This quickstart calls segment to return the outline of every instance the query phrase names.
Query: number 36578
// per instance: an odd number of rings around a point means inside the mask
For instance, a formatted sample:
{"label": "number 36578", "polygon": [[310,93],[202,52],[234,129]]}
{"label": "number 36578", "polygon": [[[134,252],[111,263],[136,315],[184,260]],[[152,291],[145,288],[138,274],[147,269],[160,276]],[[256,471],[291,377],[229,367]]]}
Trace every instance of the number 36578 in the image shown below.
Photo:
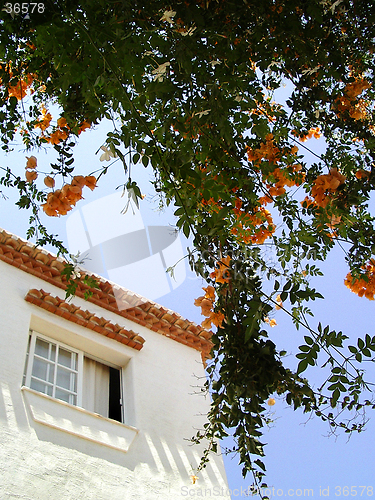
{"label": "number 36578", "polygon": [[44,3],[15,3],[13,4],[9,2],[5,4],[5,11],[10,14],[25,14],[37,12],[39,13],[43,13],[45,9]]}

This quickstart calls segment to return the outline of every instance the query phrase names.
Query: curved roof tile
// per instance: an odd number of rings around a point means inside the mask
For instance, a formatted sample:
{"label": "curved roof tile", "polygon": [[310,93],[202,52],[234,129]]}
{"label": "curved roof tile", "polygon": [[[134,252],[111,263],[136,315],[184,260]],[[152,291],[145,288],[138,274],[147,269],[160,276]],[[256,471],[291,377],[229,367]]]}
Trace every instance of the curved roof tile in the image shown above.
{"label": "curved roof tile", "polygon": [[[137,294],[108,281],[93,273],[80,269],[81,273],[94,277],[98,285],[99,289],[91,289],[92,294],[87,300],[92,303],[181,343],[200,351],[204,361],[209,357],[212,345],[210,339],[211,333],[196,324],[185,319],[178,314],[164,307]],[[66,289],[67,282],[66,277],[60,274],[66,264],[64,260],[0,228],[0,259],[5,262],[62,289]],[[60,301],[60,299],[40,290],[44,299],[38,297],[39,306],[45,308],[49,305],[59,314],[69,305],[64,300],[55,305],[53,299]],[[76,296],[83,298],[89,287],[79,280],[76,292]],[[65,310],[66,315],[72,314],[76,318],[89,311],[74,312]],[[30,302],[38,300],[30,292],[25,298]],[[120,334],[112,332],[116,341],[123,338]],[[31,301],[26,298],[34,297]],[[131,342],[135,342],[132,338]]]}

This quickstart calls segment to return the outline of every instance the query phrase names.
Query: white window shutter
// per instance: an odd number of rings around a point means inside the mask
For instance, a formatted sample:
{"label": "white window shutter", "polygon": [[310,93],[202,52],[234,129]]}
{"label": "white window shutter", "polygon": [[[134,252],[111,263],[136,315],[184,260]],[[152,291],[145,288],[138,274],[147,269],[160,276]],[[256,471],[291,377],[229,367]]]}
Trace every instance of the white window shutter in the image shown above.
{"label": "white window shutter", "polygon": [[109,367],[104,365],[101,363],[86,357],[84,357],[83,379],[82,396],[82,407],[88,410],[108,418],[109,398]]}

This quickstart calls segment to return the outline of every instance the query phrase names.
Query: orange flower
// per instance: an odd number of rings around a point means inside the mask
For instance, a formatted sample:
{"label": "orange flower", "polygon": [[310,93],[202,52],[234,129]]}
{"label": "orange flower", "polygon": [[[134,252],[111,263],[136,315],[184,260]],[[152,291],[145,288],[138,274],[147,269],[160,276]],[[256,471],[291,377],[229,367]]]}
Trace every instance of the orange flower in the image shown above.
{"label": "orange flower", "polygon": [[371,174],[371,172],[361,169],[357,171],[355,175],[357,179],[365,178],[367,179]]}
{"label": "orange flower", "polygon": [[218,313],[212,312],[209,317],[204,320],[201,325],[204,328],[208,330],[212,327],[212,324],[216,325],[215,326],[220,328],[225,317],[223,313],[219,312]]}
{"label": "orange flower", "polygon": [[212,323],[210,319],[211,318],[206,318],[201,324],[202,328],[207,329],[205,330],[210,330],[211,326],[212,328]]}
{"label": "orange flower", "polygon": [[48,142],[52,144],[59,144],[60,142],[64,140],[68,137],[68,133],[67,132],[63,130],[57,129],[48,137],[46,137],[47,142]]}
{"label": "orange flower", "polygon": [[42,205],[42,207],[45,213],[50,216],[65,215],[73,208],[64,195],[62,190],[57,190],[48,194],[47,197],[46,203]]}
{"label": "orange flower", "polygon": [[221,261],[218,261],[217,264],[220,267],[214,271],[210,274],[210,277],[214,279],[218,283],[228,283],[230,279],[230,274],[229,270],[230,268],[229,264],[231,259],[229,255],[226,257],[221,259]]}
{"label": "orange flower", "polygon": [[370,300],[374,300],[375,290],[375,263],[372,259],[369,263],[364,266],[364,269],[367,276],[367,281],[361,278],[354,280],[350,272],[346,277],[344,283],[352,292],[356,294],[360,297],[364,296]]}
{"label": "orange flower", "polygon": [[52,207],[46,203],[41,205],[43,210],[46,214],[48,216],[53,217],[57,217],[58,215],[57,210],[52,208]]}
{"label": "orange flower", "polygon": [[278,310],[282,308],[283,306],[282,301],[280,295],[277,295],[276,299],[277,305],[275,307],[276,310]]}
{"label": "orange flower", "polygon": [[272,235],[275,230],[272,217],[269,211],[262,207],[254,209],[253,215],[242,210],[236,208],[233,210],[237,217],[237,222],[232,229],[232,234],[236,235],[238,239],[240,239],[245,243],[262,244],[268,237]]}
{"label": "orange flower", "polygon": [[346,85],[344,91],[345,94],[352,99],[358,96],[365,90],[366,90],[371,87],[371,84],[366,80],[362,78],[360,78]]}
{"label": "orange flower", "polygon": [[329,174],[324,174],[317,177],[312,188],[311,193],[317,205],[321,207],[325,208],[331,200],[334,193],[340,185],[344,183],[346,179],[346,177],[340,173],[337,168],[333,168],[329,170]]}
{"label": "orange flower", "polygon": [[77,186],[81,188],[81,189],[86,185],[85,178],[85,177],[80,175],[78,176],[74,176],[71,183],[72,186]]}
{"label": "orange flower", "polygon": [[46,205],[55,210],[57,209],[60,203],[59,198],[61,191],[62,190],[56,190],[56,191],[52,193],[52,192],[47,195],[47,199],[45,204],[42,206]]}
{"label": "orange flower", "polygon": [[263,320],[272,327],[276,326],[277,324],[275,319],[271,319],[271,320],[267,317]]}
{"label": "orange flower", "polygon": [[32,157],[25,157],[27,158],[26,169],[35,169],[37,166],[37,158],[34,156],[30,156]]}
{"label": "orange flower", "polygon": [[52,188],[55,186],[55,180],[50,176],[46,176],[44,179],[44,183],[47,187]]}
{"label": "orange flower", "polygon": [[202,289],[206,291],[205,295],[198,298],[194,301],[194,305],[202,307],[202,313],[206,318],[201,325],[204,328],[208,330],[212,327],[212,324],[219,328],[221,327],[225,317],[222,312],[216,312],[213,310],[215,298],[215,292],[214,288],[210,285]]}
{"label": "orange flower", "polygon": [[[74,176],[72,180],[71,184],[65,184],[60,191],[60,189],[48,194],[46,202],[42,207],[45,213],[50,216],[66,215],[76,204],[82,198],[82,190],[85,185],[93,189],[95,186],[96,180],[94,176]],[[55,183],[53,177],[47,176],[44,181],[48,187],[54,187]]]}
{"label": "orange flower", "polygon": [[301,135],[299,138],[300,142],[305,142],[308,140],[306,139],[311,139],[313,136],[315,139],[319,139],[322,135],[319,127],[315,127],[317,128],[311,128],[306,135]]}
{"label": "orange flower", "polygon": [[91,125],[88,121],[84,120],[86,121],[82,122],[79,128],[78,134],[79,134],[88,128],[92,127],[91,126]]}
{"label": "orange flower", "polygon": [[343,91],[344,95],[337,98],[335,102],[335,106],[337,110],[337,115],[340,116],[343,112],[348,112],[350,117],[356,120],[364,120],[367,116],[367,109],[368,103],[363,99],[358,99],[357,103],[355,100],[364,90],[367,90],[372,85],[363,78],[361,77],[355,79],[355,81],[350,83],[346,85]]}
{"label": "orange flower", "polygon": [[219,328],[221,327],[223,322],[225,318],[224,314],[221,312],[212,312],[209,318],[214,325]]}
{"label": "orange flower", "polygon": [[92,176],[86,176],[85,179],[85,185],[90,189],[93,191],[95,189],[97,180],[95,177],[95,176],[90,175]]}
{"label": "orange flower", "polygon": [[34,170],[26,170],[25,176],[27,181],[30,183],[37,179],[38,175],[36,171]]}
{"label": "orange flower", "polygon": [[60,117],[57,121],[57,126],[60,128],[68,128],[67,122],[65,118],[66,117]]}
{"label": "orange flower", "polygon": [[349,109],[349,116],[355,120],[363,120],[366,118],[367,114],[367,103],[362,99],[360,99],[356,104]]}
{"label": "orange flower", "polygon": [[198,307],[200,307],[202,302],[205,297],[203,296],[201,296],[194,300],[194,305]]}
{"label": "orange flower", "polygon": [[[25,79],[21,79],[13,86],[9,86],[8,91],[9,98],[10,97],[15,97],[18,99],[16,100],[21,100],[27,95],[27,91],[28,89],[31,85],[33,81],[33,77],[31,74],[27,74]],[[11,78],[12,76],[12,72],[10,70],[9,74]]]}
{"label": "orange flower", "polygon": [[39,122],[34,125],[35,128],[39,128],[43,131],[45,131],[50,125],[51,119],[52,121],[52,116],[45,107],[44,105],[43,105],[41,110],[42,114],[39,118]]}
{"label": "orange flower", "polygon": [[215,299],[215,290],[213,286],[209,285],[207,287],[203,287],[203,290],[206,292],[205,297],[206,298],[212,301],[216,300]]}
{"label": "orange flower", "polygon": [[206,298],[203,298],[203,299],[200,304],[201,308],[201,312],[203,316],[209,317],[211,315],[213,304],[213,302]]}
{"label": "orange flower", "polygon": [[74,205],[76,204],[76,202],[83,198],[82,195],[82,188],[78,186],[74,186],[70,184],[65,184],[62,189],[61,192],[61,196],[64,201],[66,200],[69,204]]}

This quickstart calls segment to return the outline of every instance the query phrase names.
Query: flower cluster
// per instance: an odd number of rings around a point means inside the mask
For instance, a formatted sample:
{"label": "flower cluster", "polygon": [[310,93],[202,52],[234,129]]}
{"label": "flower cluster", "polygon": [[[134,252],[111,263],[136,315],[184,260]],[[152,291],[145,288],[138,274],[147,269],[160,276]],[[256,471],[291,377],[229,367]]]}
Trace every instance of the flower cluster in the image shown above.
{"label": "flower cluster", "polygon": [[208,330],[212,327],[212,324],[219,328],[221,327],[225,317],[222,312],[217,312],[213,311],[215,299],[215,290],[213,286],[209,285],[207,287],[203,287],[203,290],[206,292],[205,295],[200,297],[195,300],[194,304],[201,307],[202,316],[206,316],[206,319],[202,323],[202,327]]}
{"label": "flower cluster", "polygon": [[273,134],[269,133],[265,138],[265,142],[262,142],[259,148],[255,149],[251,149],[250,147],[247,147],[247,152],[248,160],[258,165],[261,160],[267,160],[272,163],[276,163],[281,157],[281,152],[280,148],[275,145],[274,142]]}
{"label": "flower cluster", "polygon": [[267,316],[264,320],[268,325],[269,323],[269,326],[273,327],[277,325],[277,323],[275,319],[271,319],[271,321]]}
{"label": "flower cluster", "polygon": [[[22,100],[27,94],[28,89],[30,88],[34,80],[34,75],[27,73],[26,75],[18,79],[14,85],[8,85],[8,97],[16,97],[17,100]],[[10,83],[15,79],[15,78],[11,69],[10,63],[5,66],[5,72],[9,74]],[[2,80],[0,78],[0,85],[2,84]],[[0,64],[0,70],[2,67]]]}
{"label": "flower cluster", "polygon": [[203,197],[201,201],[201,206],[206,208],[210,213],[214,213],[214,212],[218,213],[220,210],[222,206],[219,202],[215,201],[213,197],[209,198],[211,199],[205,200]]}
{"label": "flower cluster", "polygon": [[[65,215],[75,206],[76,202],[83,198],[82,193],[83,187],[86,186],[92,190],[96,187],[96,177],[92,176],[75,176],[70,184],[65,184],[62,189],[58,189],[52,192],[48,193],[46,203],[41,205],[46,215],[55,217],[59,215]],[[45,184],[55,184],[52,178],[46,177]]]}
{"label": "flower cluster", "polygon": [[307,134],[298,136],[299,141],[301,142],[305,142],[313,137],[316,139],[319,139],[322,135],[322,134],[319,127],[315,127],[317,128],[310,128]]}
{"label": "flower cluster", "polygon": [[229,283],[230,279],[230,263],[231,259],[230,256],[228,256],[224,258],[217,262],[217,269],[210,274],[210,277],[216,281],[218,283],[223,283],[221,284]]}
{"label": "flower cluster", "polygon": [[249,213],[242,209],[242,201],[237,198],[236,203],[236,207],[234,210],[237,220],[235,225],[231,231],[235,236],[246,244],[252,243],[253,244],[261,244],[274,233],[276,226],[273,224],[273,220],[270,212],[263,207],[259,207],[255,208],[252,214]]}
{"label": "flower cluster", "polygon": [[[17,100],[22,100],[27,94],[28,89],[30,88],[32,84],[34,79],[32,75],[31,74],[27,74],[24,78],[19,79],[16,84],[8,87],[8,93],[9,97],[13,96],[17,98]],[[10,76],[12,76],[11,73],[10,71]]]}
{"label": "flower cluster", "polygon": [[34,128],[39,128],[43,131],[42,132],[46,130],[50,125],[52,118],[52,116],[45,107],[46,106],[42,105],[41,110],[41,116],[40,116],[38,121],[34,126]]}
{"label": "flower cluster", "polygon": [[311,191],[311,194],[314,199],[314,201],[307,197],[302,203],[306,203],[308,205],[314,204],[320,207],[325,208],[332,199],[333,194],[334,194],[338,187],[344,183],[347,178],[339,172],[337,168],[333,168],[329,170],[329,174],[323,174],[319,176],[315,179],[314,184]]}
{"label": "flower cluster", "polygon": [[355,81],[348,84],[344,87],[343,95],[337,98],[335,102],[338,116],[342,115],[343,113],[348,112],[350,117],[356,120],[364,120],[367,115],[367,108],[368,104],[363,98],[356,100],[361,93],[371,87],[371,85],[368,81],[363,78],[356,78]]}
{"label": "flower cluster", "polygon": [[272,197],[283,195],[286,191],[285,186],[289,187],[301,185],[305,179],[305,174],[301,172],[302,168],[301,164],[296,164],[286,168],[280,168],[278,167],[267,175],[263,176],[269,194],[260,198],[260,203],[265,204],[272,202]]}
{"label": "flower cluster", "polygon": [[[71,131],[71,127],[69,126],[65,117],[61,117],[57,119],[57,125],[52,127],[52,131],[48,132],[47,129],[51,126],[52,117],[51,113],[47,110],[43,103],[41,109],[41,114],[38,119],[38,121],[34,124],[34,128],[41,130],[40,138],[49,143],[55,145],[67,139]],[[78,127],[78,136],[86,129],[91,127],[91,124],[85,120]],[[25,130],[22,132],[27,133]]]}
{"label": "flower cluster", "polygon": [[[282,195],[286,192],[285,187],[298,186],[304,182],[305,176],[301,171],[303,167],[299,164],[289,165],[285,167],[276,166],[282,157],[289,155],[297,155],[298,149],[295,145],[291,148],[280,148],[274,144],[274,139],[273,134],[268,134],[259,148],[255,149],[247,148],[247,152],[248,160],[254,164],[256,168],[261,170],[263,180],[268,191],[267,195],[260,198],[261,204],[266,204],[272,202],[272,197]],[[266,165],[262,164],[266,160]]]}
{"label": "flower cluster", "polygon": [[360,297],[364,296],[370,300],[374,300],[375,290],[375,262],[372,260],[363,268],[365,271],[367,279],[360,278],[354,280],[350,272],[346,277],[344,283],[352,292],[356,294]]}
{"label": "flower cluster", "polygon": [[[57,121],[57,126],[53,128],[52,132],[46,136],[42,133],[41,137],[51,144],[58,144],[68,138],[71,131],[71,127],[67,124],[67,120],[63,117],[60,117]],[[86,129],[91,127],[91,124],[85,120],[79,125],[78,130],[78,136]],[[48,119],[44,121],[44,125],[47,125],[47,127],[41,130],[45,130],[49,125],[52,118],[48,112],[46,118]],[[37,123],[36,127],[39,125]],[[43,108],[42,111],[43,114]]]}

